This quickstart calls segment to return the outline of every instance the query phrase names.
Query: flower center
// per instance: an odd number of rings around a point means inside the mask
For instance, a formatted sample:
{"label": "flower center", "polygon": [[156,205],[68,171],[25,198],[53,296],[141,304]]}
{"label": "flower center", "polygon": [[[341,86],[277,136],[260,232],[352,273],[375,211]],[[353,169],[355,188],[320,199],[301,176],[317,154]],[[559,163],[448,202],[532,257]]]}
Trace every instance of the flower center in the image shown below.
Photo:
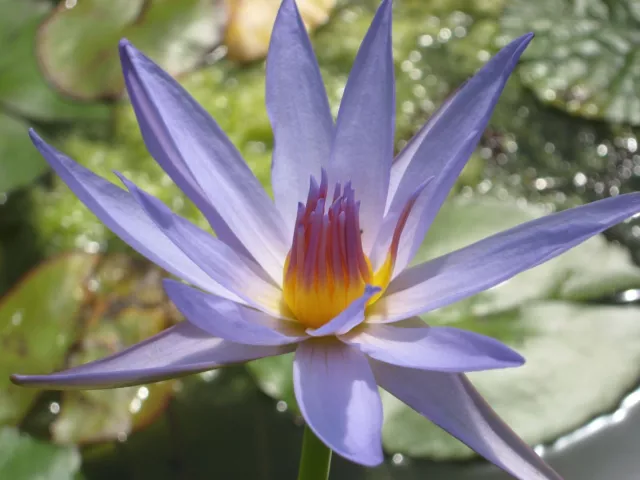
{"label": "flower center", "polygon": [[[387,261],[378,271],[374,273],[369,259],[362,248],[359,220],[359,206],[350,183],[344,185],[336,184],[330,205],[328,199],[327,176],[323,170],[320,186],[312,177],[306,205],[299,204],[291,249],[287,257],[284,269],[284,301],[299,322],[311,328],[317,328],[328,322],[364,293],[366,285],[380,286],[383,290],[389,283],[393,267],[393,261]],[[381,292],[369,300],[369,305],[380,297]]]}

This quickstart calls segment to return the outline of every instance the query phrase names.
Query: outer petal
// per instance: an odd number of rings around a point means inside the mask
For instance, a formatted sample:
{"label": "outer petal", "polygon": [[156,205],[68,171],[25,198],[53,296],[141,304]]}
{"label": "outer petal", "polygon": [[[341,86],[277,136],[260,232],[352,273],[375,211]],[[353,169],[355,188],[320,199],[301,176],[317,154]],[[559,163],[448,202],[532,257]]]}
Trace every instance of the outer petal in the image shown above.
{"label": "outer petal", "polygon": [[159,200],[143,191],[120,174],[117,174],[139,204],[163,233],[190,258],[195,262],[212,278],[242,299],[242,303],[253,306],[277,316],[280,312],[281,290],[259,275],[260,268],[253,261],[237,253],[230,247],[185,219],[175,214]]}
{"label": "outer petal", "polygon": [[170,299],[189,321],[211,335],[230,341],[250,345],[283,345],[297,342],[306,338],[303,327],[294,322],[274,318],[264,313],[194,289],[184,284],[171,280],[164,280],[164,287]]}
{"label": "outer petal", "polygon": [[562,480],[560,476],[550,467],[505,424],[487,404],[464,375],[401,368],[372,360],[371,365],[378,382],[382,387],[439,426],[463,442],[484,457],[520,480]]}
{"label": "outer petal", "polygon": [[472,332],[450,327],[438,327],[404,328],[386,325],[364,325],[362,329],[348,333],[339,339],[354,346],[370,357],[380,361],[403,367],[446,372],[463,372],[512,367],[522,365],[525,358],[495,339]]}
{"label": "outer petal", "polygon": [[362,238],[364,250],[368,254],[376,237],[378,228],[382,218],[388,189],[389,173],[393,156],[393,148],[395,113],[395,92],[391,37],[391,0],[383,0],[359,50],[345,89],[338,116],[329,172],[330,182],[351,182],[357,197],[361,200],[360,220],[363,231]]}
{"label": "outer petal", "polygon": [[[396,195],[405,195],[404,192],[398,194],[398,187],[409,165],[416,155],[422,143],[429,134],[433,128],[439,121],[441,116],[447,111],[449,103],[456,97],[456,92],[446,99],[414,136],[410,139],[400,153],[395,157],[391,167],[390,174],[389,188],[385,211],[385,214],[389,212],[392,203]],[[463,89],[464,84],[457,89]],[[401,202],[396,199],[396,204]]]}
{"label": "outer petal", "polygon": [[450,304],[496,285],[523,271],[542,263],[562,253],[598,233],[622,221],[640,210],[640,193],[634,193],[610,198],[540,218],[487,238],[466,247],[404,271],[390,284],[386,295],[373,305],[368,320],[372,322],[390,322],[423,313]]}
{"label": "outer petal", "polygon": [[79,199],[110,229],[137,251],[169,272],[217,295],[236,301],[241,300],[237,296],[221,286],[211,278],[181,250],[155,225],[127,192],[93,173],[64,155],[43,141],[35,131],[31,130],[30,135],[33,142],[45,159]]}
{"label": "outer petal", "polygon": [[377,271],[384,263],[387,259],[390,253],[394,259],[394,267],[403,237],[413,236],[414,232],[419,226],[419,215],[413,214],[414,210],[420,213],[425,207],[425,203],[430,196],[431,191],[427,189],[435,177],[430,177],[420,184],[418,188],[408,197],[407,202],[401,209],[394,205],[394,210],[387,213],[379,229],[378,234],[371,252],[370,259],[373,267],[373,271]]}
{"label": "outer petal", "polygon": [[129,93],[137,115],[147,147],[154,157],[165,157],[161,165],[180,165],[186,168],[220,216],[239,240],[275,281],[280,282],[287,248],[283,222],[273,203],[231,142],[215,122],[180,85],[154,63],[123,39],[121,43],[121,57],[129,84]]}
{"label": "outer petal", "polygon": [[147,148],[153,157],[178,186],[194,203],[207,219],[219,238],[237,251],[250,255],[223,219],[210,202],[179,152],[175,149],[175,145],[171,144],[164,138],[158,139],[146,132],[153,132],[157,127],[155,120],[158,113],[150,102],[146,102],[144,87],[140,82],[127,53],[128,42],[125,40],[120,43],[120,51],[123,73],[127,90],[131,99]]}
{"label": "outer petal", "polygon": [[272,183],[276,205],[284,218],[288,233],[292,236],[297,210],[297,203],[306,201],[308,183],[311,176],[319,178],[322,169],[329,161],[333,131],[333,121],[326,93],[316,59],[310,41],[294,0],[285,0],[280,7],[272,33],[266,68],[266,103],[275,138],[272,169]]}
{"label": "outer petal", "polygon": [[401,241],[401,246],[396,265],[396,272],[400,272],[411,260],[422,242],[424,236],[484,131],[496,103],[510,74],[533,35],[527,34],[513,41],[496,55],[443,106],[434,119],[417,135],[420,142],[411,142],[394,163],[393,181],[390,187],[388,211],[402,207],[406,202],[407,198],[426,177],[435,176],[434,182],[429,186],[430,196],[424,203],[425,207],[412,213],[419,216],[419,228],[407,230]]}
{"label": "outer petal", "polygon": [[361,323],[365,320],[365,308],[370,298],[382,290],[378,287],[374,287],[367,285],[362,296],[355,300],[344,310],[340,314],[324,325],[315,329],[307,329],[306,331],[309,335],[317,337],[346,333]]}
{"label": "outer petal", "polygon": [[295,395],[302,414],[310,427],[323,442],[338,454],[354,462],[368,466],[379,465],[383,459],[381,443],[382,409],[381,401],[373,375],[365,357],[358,351],[336,341],[308,341],[299,345],[295,357],[293,371]]}
{"label": "outer petal", "polygon": [[60,372],[47,375],[12,375],[12,382],[22,385],[53,389],[69,389],[73,388],[88,389],[112,388],[158,381],[216,368],[221,366],[289,352],[295,347],[289,346],[247,346],[213,337],[197,327],[187,322],[183,322],[146,340],[109,357]]}

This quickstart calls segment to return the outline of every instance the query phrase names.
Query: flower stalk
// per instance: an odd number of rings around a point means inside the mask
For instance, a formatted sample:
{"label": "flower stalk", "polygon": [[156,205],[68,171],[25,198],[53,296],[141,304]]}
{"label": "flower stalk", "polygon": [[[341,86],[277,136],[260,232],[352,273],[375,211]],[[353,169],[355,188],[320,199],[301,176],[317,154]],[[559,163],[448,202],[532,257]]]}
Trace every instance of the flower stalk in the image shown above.
{"label": "flower stalk", "polygon": [[307,424],[304,431],[302,447],[299,467],[298,480],[327,480],[329,476],[332,452],[313,432]]}

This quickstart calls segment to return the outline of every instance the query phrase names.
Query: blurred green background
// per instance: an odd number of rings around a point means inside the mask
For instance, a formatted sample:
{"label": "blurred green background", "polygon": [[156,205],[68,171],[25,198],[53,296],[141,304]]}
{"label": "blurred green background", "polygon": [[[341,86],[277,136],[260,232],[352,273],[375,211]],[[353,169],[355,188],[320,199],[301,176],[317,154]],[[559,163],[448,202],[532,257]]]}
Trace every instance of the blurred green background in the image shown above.
{"label": "blurred green background", "polygon": [[[26,136],[30,125],[68,155],[114,182],[116,169],[185,216],[205,227],[202,217],[147,154],[123,89],[116,42],[125,36],[175,76],[220,123],[268,190],[272,137],[264,105],[264,58],[278,0],[0,0],[0,303],[0,479],[295,479],[301,431],[291,384],[291,358],[284,356],[159,384],[108,391],[46,392],[15,387],[8,380],[9,373],[44,373],[104,356],[152,335],[181,319],[162,293],[160,280],[166,274],[137,255],[103,226],[49,170]],[[640,189],[640,1],[628,0],[394,0],[394,47],[397,87],[397,146],[398,150],[447,97],[510,39],[530,30],[537,34],[513,75],[480,144],[435,223],[418,257],[422,261],[548,212]],[[558,258],[479,295],[425,316],[431,324],[450,324],[491,335],[517,348],[529,361],[520,369],[471,374],[473,381],[505,420],[529,443],[551,453],[552,461],[567,478],[625,480],[634,433],[607,434],[608,426],[630,421],[640,374],[640,222],[633,219]],[[468,449],[386,394],[383,438],[388,460],[381,468],[364,470],[336,457],[332,479],[506,478],[474,457]],[[297,0],[311,34],[335,114],[352,61],[377,6],[377,0]],[[599,459],[600,471],[590,467],[590,442],[599,436],[616,452]]]}

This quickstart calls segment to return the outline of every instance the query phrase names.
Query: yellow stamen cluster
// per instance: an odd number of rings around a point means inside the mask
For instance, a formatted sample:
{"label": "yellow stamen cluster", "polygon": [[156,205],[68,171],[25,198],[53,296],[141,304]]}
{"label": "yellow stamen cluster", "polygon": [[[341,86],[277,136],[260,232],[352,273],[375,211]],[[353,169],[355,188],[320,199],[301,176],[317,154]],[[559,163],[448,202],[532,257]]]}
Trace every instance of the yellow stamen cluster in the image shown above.
{"label": "yellow stamen cluster", "polygon": [[[331,203],[327,206],[327,176],[323,173],[320,185],[312,179],[307,202],[299,205],[291,249],[287,257],[284,272],[284,299],[287,306],[299,322],[311,328],[318,328],[333,319],[351,303],[363,295],[366,285],[380,286],[384,291],[391,278],[397,247],[396,234],[384,265],[374,274],[369,258],[363,252],[359,222],[359,204],[349,183],[343,187],[336,185]],[[381,292],[369,300],[369,305],[380,297]]]}

